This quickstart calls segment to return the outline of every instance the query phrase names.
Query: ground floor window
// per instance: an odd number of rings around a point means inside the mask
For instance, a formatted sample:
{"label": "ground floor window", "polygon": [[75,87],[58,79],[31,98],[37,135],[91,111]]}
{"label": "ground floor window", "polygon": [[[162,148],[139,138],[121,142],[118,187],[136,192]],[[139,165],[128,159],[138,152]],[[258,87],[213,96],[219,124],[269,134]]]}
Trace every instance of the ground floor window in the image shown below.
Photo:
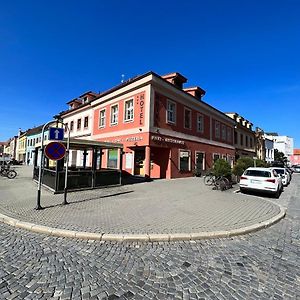
{"label": "ground floor window", "polygon": [[182,171],[190,171],[190,151],[186,150],[179,150],[179,170]]}
{"label": "ground floor window", "polygon": [[213,160],[214,162],[219,159],[220,159],[220,155],[215,153],[213,155]]}
{"label": "ground floor window", "polygon": [[108,161],[107,166],[108,168],[112,168],[117,169],[118,167],[118,150],[116,149],[110,149],[112,150],[108,150]]}

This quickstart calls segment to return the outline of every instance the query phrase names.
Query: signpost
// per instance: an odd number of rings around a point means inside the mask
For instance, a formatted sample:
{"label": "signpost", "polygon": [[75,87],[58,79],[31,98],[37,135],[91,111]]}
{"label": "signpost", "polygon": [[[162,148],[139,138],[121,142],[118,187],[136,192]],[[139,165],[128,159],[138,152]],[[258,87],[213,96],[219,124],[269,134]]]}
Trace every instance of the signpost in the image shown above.
{"label": "signpost", "polygon": [[49,129],[49,140],[63,140],[64,136],[64,130],[63,128],[51,127]]}
{"label": "signpost", "polygon": [[66,149],[64,145],[62,143],[58,142],[50,142],[45,148],[45,154],[49,159],[54,160],[58,160],[63,159],[66,153]]}

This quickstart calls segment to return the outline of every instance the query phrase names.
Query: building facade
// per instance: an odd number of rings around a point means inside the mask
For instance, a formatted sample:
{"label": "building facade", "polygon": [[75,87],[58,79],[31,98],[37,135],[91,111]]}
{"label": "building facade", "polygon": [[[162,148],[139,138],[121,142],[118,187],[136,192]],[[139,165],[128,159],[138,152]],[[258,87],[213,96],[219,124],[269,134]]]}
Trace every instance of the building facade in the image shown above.
{"label": "building facade", "polygon": [[[198,87],[184,89],[183,84],[188,80],[179,73],[172,73],[165,76],[160,76],[152,72],[145,74],[129,80],[114,88],[101,94],[98,98],[91,102],[93,110],[93,122],[92,139],[98,141],[122,143],[124,147],[124,153],[122,163],[123,170],[130,174],[154,178],[174,178],[192,176],[195,170],[204,172],[212,168],[215,159],[224,158],[232,164],[234,160],[235,150],[233,143],[233,131],[235,122],[223,113],[202,101],[205,91]],[[115,169],[118,165],[116,150],[107,150],[102,156],[102,164]]]}
{"label": "building facade", "polygon": [[235,124],[234,129],[234,144],[236,152],[235,153],[235,158],[236,160],[240,158],[241,157],[250,157],[252,158],[256,156],[256,144],[255,133],[252,129],[253,124],[247,120],[245,118],[234,112],[232,113],[226,113],[227,116],[234,120]]}
{"label": "building facade", "polygon": [[291,165],[300,165],[300,149],[295,149],[293,150],[293,154],[290,158]]}

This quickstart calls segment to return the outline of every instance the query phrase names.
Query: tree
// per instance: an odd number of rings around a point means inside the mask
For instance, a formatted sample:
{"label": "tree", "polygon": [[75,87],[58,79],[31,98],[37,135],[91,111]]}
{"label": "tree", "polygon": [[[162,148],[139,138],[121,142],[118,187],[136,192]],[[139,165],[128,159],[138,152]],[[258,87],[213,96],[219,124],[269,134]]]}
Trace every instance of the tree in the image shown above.
{"label": "tree", "polygon": [[284,163],[282,164],[286,165],[288,160],[286,156],[285,156],[283,152],[281,152],[277,149],[274,149],[274,161],[277,162]]}

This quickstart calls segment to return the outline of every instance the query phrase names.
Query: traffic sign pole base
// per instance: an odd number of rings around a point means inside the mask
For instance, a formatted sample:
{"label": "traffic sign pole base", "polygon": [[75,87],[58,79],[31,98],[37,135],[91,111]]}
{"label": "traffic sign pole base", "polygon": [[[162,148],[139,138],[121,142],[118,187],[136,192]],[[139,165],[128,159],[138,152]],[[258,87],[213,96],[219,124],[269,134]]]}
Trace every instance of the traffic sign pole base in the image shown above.
{"label": "traffic sign pole base", "polygon": [[63,205],[65,205],[69,204],[67,201],[67,189],[65,189],[64,192],[64,200]]}

